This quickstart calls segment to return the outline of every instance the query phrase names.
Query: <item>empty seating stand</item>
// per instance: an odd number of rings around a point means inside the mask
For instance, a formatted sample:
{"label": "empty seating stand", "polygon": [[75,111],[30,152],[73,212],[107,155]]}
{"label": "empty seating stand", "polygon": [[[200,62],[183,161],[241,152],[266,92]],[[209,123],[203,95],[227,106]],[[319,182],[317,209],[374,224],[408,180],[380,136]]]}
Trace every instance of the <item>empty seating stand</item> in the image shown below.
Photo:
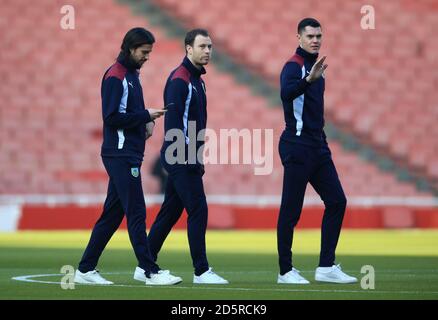
{"label": "empty seating stand", "polygon": [[[60,3],[48,0],[39,1],[36,7],[23,0],[6,1],[1,3],[0,28],[2,32],[0,73],[2,77],[0,116],[0,194],[100,194],[106,192],[107,178],[100,160],[101,128],[100,82],[104,71],[117,56],[123,36],[128,29],[135,26],[144,26],[154,33],[157,40],[150,58],[140,73],[146,104],[155,107],[162,107],[162,93],[167,76],[182,60],[184,53],[181,39],[169,38],[164,30],[150,24],[145,18],[133,15],[129,7],[110,1],[74,1],[76,24],[74,31],[60,28]],[[351,4],[345,7],[346,13],[338,13],[337,9],[345,6],[338,1],[321,1],[321,6],[314,14],[320,17],[327,34],[327,42],[324,51],[329,57],[328,63],[338,64],[341,70],[330,67],[327,94],[327,109],[334,119],[345,122],[360,134],[368,134],[372,140],[420,167],[428,168],[431,175],[438,176],[438,169],[430,163],[437,158],[437,150],[424,147],[421,156],[411,158],[415,143],[410,140],[416,120],[414,110],[426,114],[431,111],[436,100],[430,86],[423,83],[437,80],[434,72],[418,69],[419,64],[411,57],[407,63],[391,49],[374,59],[359,56],[366,46],[367,36],[355,27],[349,29],[351,39],[358,35],[360,40],[350,43],[340,35],[349,23],[359,25],[359,7]],[[283,62],[290,56],[295,46],[295,25],[299,18],[311,12],[307,2],[274,1],[238,1],[235,8],[230,0],[201,2],[208,19],[193,14],[198,3],[194,1],[156,0],[166,8],[170,8],[182,18],[195,24],[202,19],[202,25],[211,29],[213,41],[218,37],[231,52],[248,62],[248,66],[260,69],[269,81],[276,81]],[[206,81],[208,100],[208,127],[214,129],[273,129],[273,173],[266,176],[254,175],[255,163],[244,165],[206,165],[205,186],[207,194],[256,195],[281,195],[282,169],[277,151],[278,138],[284,126],[282,108],[271,108],[264,97],[254,95],[249,88],[236,82],[232,76],[221,72],[215,67],[214,62],[207,67]],[[428,196],[362,160],[355,154],[344,150],[335,142],[330,142],[333,155],[348,196]],[[163,136],[163,122],[159,119],[152,138],[147,142],[145,160],[142,169],[145,193],[158,193],[158,182],[150,174],[152,163],[159,154]],[[404,45],[393,38],[398,20],[385,11],[378,22],[386,25],[381,38],[389,37],[397,48]],[[417,138],[432,142],[433,124],[423,117],[424,130],[414,131]],[[393,60],[393,54],[403,67],[413,66],[416,70],[398,72],[393,63],[381,63],[378,68],[368,68],[373,61]],[[392,148],[401,129],[407,140],[407,146]],[[431,63],[427,69],[433,70],[436,63],[434,56],[425,56],[420,61]],[[390,85],[385,79],[390,75],[398,81]],[[385,139],[374,133],[385,129]],[[330,26],[330,16],[340,25]],[[357,120],[365,117],[369,127]],[[419,103],[402,103],[406,96],[410,101]],[[418,97],[412,95],[412,89],[418,90]],[[338,49],[344,45],[349,46],[348,50]],[[415,35],[416,29],[411,29],[409,35]],[[309,186],[309,195],[316,195]],[[38,21],[37,29],[31,21]],[[358,84],[371,83],[359,88]],[[380,78],[374,78],[378,71]]]}
{"label": "empty seating stand", "polygon": [[[436,145],[438,111],[438,72],[438,59],[435,53],[438,46],[438,39],[429,32],[438,28],[438,4],[434,0],[369,1],[365,4],[373,6],[376,14],[375,30],[364,30],[361,26],[363,2],[336,0],[332,1],[294,2],[287,0],[269,1],[257,0],[236,2],[231,0],[202,2],[203,12],[207,12],[205,16],[190,7],[200,4],[196,1],[153,0],[171,14],[185,22],[187,27],[202,26],[209,29],[212,35],[236,60],[264,76],[266,80],[277,86],[279,74],[284,63],[293,53],[297,44],[295,36],[297,23],[304,17],[314,16],[322,23],[324,36],[322,54],[327,55],[326,110],[328,118],[398,161],[438,182],[437,163],[438,152]],[[423,145],[429,146],[427,152]]]}

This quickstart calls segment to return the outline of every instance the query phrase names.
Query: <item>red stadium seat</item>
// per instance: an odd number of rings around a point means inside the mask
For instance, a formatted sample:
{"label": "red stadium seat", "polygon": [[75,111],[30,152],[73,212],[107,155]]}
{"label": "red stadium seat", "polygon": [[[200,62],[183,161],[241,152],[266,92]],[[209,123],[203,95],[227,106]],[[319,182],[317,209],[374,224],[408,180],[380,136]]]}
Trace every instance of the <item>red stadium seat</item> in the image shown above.
{"label": "red stadium seat", "polygon": [[[0,19],[0,27],[9,50],[3,50],[0,68],[4,83],[0,90],[4,104],[0,108],[0,142],[2,149],[0,159],[0,193],[24,194],[39,193],[105,193],[107,185],[106,175],[99,158],[101,129],[100,82],[103,72],[116,58],[124,31],[136,25],[142,25],[152,30],[157,39],[153,52],[141,75],[146,105],[161,107],[164,83],[168,74],[183,58],[182,40],[168,37],[166,31],[152,25],[144,18],[133,15],[128,7],[109,1],[86,2],[81,0],[74,4],[77,13],[76,30],[72,32],[59,28],[59,7],[54,1],[45,0],[33,7],[23,0],[2,3],[2,14],[7,17],[24,17],[15,19]],[[383,5],[375,4],[379,14],[379,28],[369,33],[359,28],[360,15],[356,5],[339,1],[318,1],[318,10],[313,12],[311,3],[283,1],[202,1],[203,16],[197,14],[200,3],[196,1],[156,0],[171,13],[183,19],[188,27],[201,26],[211,30],[213,42],[218,41],[239,61],[277,85],[279,72],[296,47],[295,25],[302,16],[317,14],[324,25],[326,39],[323,52],[328,55],[329,67],[327,72],[326,109],[331,118],[359,135],[368,137],[376,146],[387,148],[391,154],[407,161],[414,167],[424,170],[433,178],[438,178],[437,157],[438,149],[412,148],[416,140],[421,140],[424,146],[433,145],[437,131],[437,94],[436,57],[425,49],[424,56],[430,65],[425,71],[412,58],[420,48],[394,36],[402,19],[417,21],[418,17],[407,11],[399,18]],[[217,130],[233,128],[261,129],[274,128],[274,172],[268,176],[254,176],[254,165],[209,165],[204,179],[207,194],[257,195],[280,195],[282,185],[282,168],[277,152],[277,143],[285,123],[281,107],[272,108],[264,97],[254,95],[247,86],[236,82],[232,76],[217,70],[213,59],[206,75],[209,119],[208,126]],[[347,196],[412,195],[422,194],[410,185],[399,181],[361,159],[357,154],[343,150],[337,142],[329,141]],[[163,136],[163,123],[158,123],[154,137],[147,143],[144,167],[144,188],[147,193],[158,193],[158,184],[149,172],[152,161],[159,153]],[[28,34],[36,18],[39,24],[34,36],[24,42],[11,40]],[[420,38],[417,27],[413,25],[411,36]],[[26,155],[19,159],[17,155],[25,147]],[[436,40],[431,39],[430,48],[437,48]],[[27,128],[26,134],[16,129],[23,126]],[[308,195],[317,196],[309,185]],[[382,58],[382,47],[389,48]],[[391,82],[385,80],[390,76],[395,79]]]}
{"label": "red stadium seat", "polygon": [[[371,136],[378,147],[385,145],[393,156],[402,158],[415,167],[415,162],[412,149],[406,148],[405,143],[388,138],[400,130],[400,123],[404,123],[403,131],[407,133],[414,131],[416,127],[424,126],[424,134],[417,138],[428,141],[434,136],[430,135],[438,116],[428,117],[434,121],[423,125],[419,123],[411,110],[429,115],[436,109],[437,93],[435,89],[437,81],[434,71],[438,66],[434,48],[438,46],[437,38],[427,39],[427,50],[421,49],[425,40],[424,36],[436,23],[435,15],[438,5],[433,1],[403,1],[401,5],[395,2],[373,3],[375,11],[379,13],[378,28],[369,32],[360,28],[360,13],[355,3],[346,3],[340,0],[332,1],[318,1],[318,5],[311,8],[309,3],[297,2],[292,5],[285,0],[271,2],[267,1],[251,2],[251,6],[258,9],[251,11],[246,2],[241,2],[237,5],[230,0],[224,0],[219,2],[205,2],[205,8],[212,20],[208,27],[223,31],[220,37],[230,52],[254,70],[261,72],[268,81],[277,84],[279,69],[285,61],[293,53],[295,25],[302,16],[316,15],[323,24],[326,38],[323,50],[328,56],[328,82],[332,73],[336,83],[328,83],[327,100],[331,97],[336,97],[333,101],[340,101],[335,105],[327,105],[335,120],[360,135]],[[188,10],[185,2],[172,2],[172,6],[167,6],[177,17],[184,11],[187,18]],[[243,23],[235,17],[246,17],[244,24],[237,34],[228,26]],[[375,112],[380,107],[391,110],[388,116]],[[420,53],[428,63],[428,69],[419,63],[423,59],[415,59]],[[343,101],[347,92],[353,93],[349,104]],[[256,45],[259,34],[263,34],[263,45]],[[199,15],[191,13],[190,17],[195,25]],[[385,126],[385,134],[379,136],[378,131]],[[429,162],[431,158],[428,154],[424,161]],[[170,1],[158,0],[158,4]],[[397,36],[401,31],[405,37]],[[411,70],[416,70],[414,78]],[[383,56],[381,48],[385,48]],[[340,6],[344,10],[337,10]]]}

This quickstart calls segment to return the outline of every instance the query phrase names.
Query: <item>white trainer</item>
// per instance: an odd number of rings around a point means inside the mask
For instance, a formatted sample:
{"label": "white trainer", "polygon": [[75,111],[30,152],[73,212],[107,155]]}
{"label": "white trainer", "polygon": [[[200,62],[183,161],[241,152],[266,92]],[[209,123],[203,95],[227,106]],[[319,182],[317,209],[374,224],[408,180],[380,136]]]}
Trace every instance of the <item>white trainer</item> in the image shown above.
{"label": "white trainer", "polygon": [[97,270],[94,270],[84,273],[81,272],[77,269],[75,273],[74,283],[85,284],[92,284],[109,285],[114,283],[112,282],[107,280],[102,277]]}
{"label": "white trainer", "polygon": [[348,275],[342,271],[340,264],[336,265],[331,266],[333,267],[320,267],[316,268],[315,276],[315,280],[318,281],[324,282],[339,283],[347,284],[348,283],[354,283],[358,281],[357,278]]}
{"label": "white trainer", "polygon": [[196,284],[228,284],[229,282],[225,279],[221,277],[214,272],[213,272],[212,268],[208,268],[210,269],[208,270],[199,276],[194,275],[193,279],[193,283]]}
{"label": "white trainer", "polygon": [[[145,282],[147,278],[145,274],[145,270],[139,267],[136,267],[134,274],[133,279],[141,282]],[[168,270],[161,270],[162,273],[170,274],[170,271]]]}
{"label": "white trainer", "polygon": [[[178,284],[182,282],[182,278],[175,276],[174,276],[167,270],[159,270],[158,273],[151,273],[149,278],[144,275],[144,272],[143,274],[145,278],[145,284],[148,285],[152,285],[156,286],[163,285],[173,285]],[[135,280],[135,275],[134,278]]]}
{"label": "white trainer", "polygon": [[300,275],[300,271],[294,268],[292,268],[292,270],[288,272],[283,275],[278,275],[277,283],[280,284],[309,284],[309,281]]}

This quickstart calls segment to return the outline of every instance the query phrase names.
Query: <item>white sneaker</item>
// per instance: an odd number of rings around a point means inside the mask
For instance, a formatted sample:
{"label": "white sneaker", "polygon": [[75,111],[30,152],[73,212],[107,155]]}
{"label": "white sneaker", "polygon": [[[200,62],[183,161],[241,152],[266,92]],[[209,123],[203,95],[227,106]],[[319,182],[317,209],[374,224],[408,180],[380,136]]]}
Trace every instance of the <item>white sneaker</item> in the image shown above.
{"label": "white sneaker", "polygon": [[74,283],[85,284],[94,284],[109,285],[114,283],[112,282],[107,280],[102,277],[97,270],[94,270],[84,273],[81,272],[77,269],[75,273]]}
{"label": "white sneaker", "polygon": [[208,270],[199,276],[194,275],[193,279],[193,283],[196,284],[228,284],[229,282],[215,273],[216,272],[213,272],[212,268],[208,268],[210,269]]}
{"label": "white sneaker", "polygon": [[[167,270],[159,270],[158,273],[151,273],[149,278],[144,275],[146,285],[174,285],[182,282],[182,278],[175,276],[174,276]],[[137,268],[141,270],[143,269],[139,268]],[[142,280],[136,279],[137,280],[141,281]],[[134,274],[134,278],[135,280],[135,276]]]}
{"label": "white sneaker", "polygon": [[320,267],[316,268],[315,276],[315,280],[318,281],[324,282],[339,283],[354,283],[358,281],[357,278],[348,275],[341,270],[341,267],[339,263],[338,265],[334,265],[331,267]]}
{"label": "white sneaker", "polygon": [[[138,281],[145,282],[147,278],[145,274],[145,270],[139,267],[136,267],[134,274],[133,279]],[[161,272],[166,274],[170,274],[170,271],[168,270],[160,270]]]}
{"label": "white sneaker", "polygon": [[292,270],[283,275],[278,275],[277,283],[280,284],[309,284],[309,281],[307,280],[299,274],[301,272],[293,267]]}

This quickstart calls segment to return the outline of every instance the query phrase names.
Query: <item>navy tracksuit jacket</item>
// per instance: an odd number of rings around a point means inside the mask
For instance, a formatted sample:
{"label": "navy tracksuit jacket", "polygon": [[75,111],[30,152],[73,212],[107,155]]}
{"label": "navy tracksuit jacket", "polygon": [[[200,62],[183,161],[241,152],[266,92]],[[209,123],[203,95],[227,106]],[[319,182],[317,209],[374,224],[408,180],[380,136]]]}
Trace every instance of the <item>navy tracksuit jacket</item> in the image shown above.
{"label": "navy tracksuit jacket", "polygon": [[[202,179],[204,168],[202,161],[196,157],[204,142],[196,139],[200,131],[206,128],[207,116],[207,106],[205,85],[201,77],[206,72],[204,68],[198,70],[186,56],[181,65],[170,73],[164,91],[164,103],[169,106],[165,118],[165,136],[176,130],[180,135],[171,135],[172,139],[165,139],[161,151],[161,159],[163,166],[169,174],[166,187],[164,201],[155,221],[152,226],[148,237],[152,254],[155,260],[167,236],[185,208],[188,215],[188,237],[191,255],[195,272],[198,276],[207,271],[209,267],[206,255],[205,236],[207,226],[208,210]],[[181,148],[173,148],[177,143]]]}
{"label": "navy tracksuit jacket", "polygon": [[277,237],[280,271],[282,275],[292,270],[292,254],[291,250],[294,228],[300,218],[306,187],[309,182],[324,202],[325,208],[322,224],[321,248],[319,266],[324,267],[332,266],[335,262],[335,252],[346,206],[346,199],[333,162],[323,129],[324,125],[324,97],[325,81],[324,76],[310,84],[305,80],[317,59],[317,55],[311,54],[299,47],[291,58],[285,65],[281,73],[281,97],[283,105],[286,127],[280,138],[279,151],[284,170],[283,191],[277,229]]}
{"label": "navy tracksuit jacket", "polygon": [[145,225],[146,211],[140,171],[145,147],[146,131],[146,123],[152,121],[148,112],[145,108],[142,89],[139,79],[139,73],[129,60],[119,58],[104,74],[101,87],[103,126],[103,142],[101,150],[101,154],[105,168],[109,176],[108,190],[102,214],[94,227],[88,244],[78,268],[82,272],[87,272],[95,269],[101,254],[112,235],[118,228],[125,214],[127,218],[128,232],[140,268],[144,269],[147,277],[151,272],[155,273],[160,269],[153,260],[149,248]]}

